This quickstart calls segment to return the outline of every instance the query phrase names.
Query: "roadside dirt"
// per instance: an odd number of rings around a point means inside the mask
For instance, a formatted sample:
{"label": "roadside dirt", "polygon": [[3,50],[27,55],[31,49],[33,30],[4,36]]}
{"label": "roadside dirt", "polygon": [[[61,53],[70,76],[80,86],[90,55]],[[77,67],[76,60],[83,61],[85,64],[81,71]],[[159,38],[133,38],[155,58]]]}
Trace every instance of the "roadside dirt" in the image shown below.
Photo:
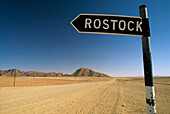
{"label": "roadside dirt", "polygon": [[[142,78],[137,79],[137,78],[132,79],[132,78],[115,78],[109,81],[99,82],[94,82],[80,83],[63,85],[41,86],[37,86],[15,87],[0,87],[0,114],[33,114],[31,113],[40,114],[48,113],[63,114],[146,114],[145,90],[144,82]],[[156,96],[157,113],[170,113],[170,108],[169,110],[170,103],[170,99],[169,95],[170,91],[170,88],[167,80],[166,85],[159,84],[155,84]],[[157,82],[158,83],[159,79]]]}

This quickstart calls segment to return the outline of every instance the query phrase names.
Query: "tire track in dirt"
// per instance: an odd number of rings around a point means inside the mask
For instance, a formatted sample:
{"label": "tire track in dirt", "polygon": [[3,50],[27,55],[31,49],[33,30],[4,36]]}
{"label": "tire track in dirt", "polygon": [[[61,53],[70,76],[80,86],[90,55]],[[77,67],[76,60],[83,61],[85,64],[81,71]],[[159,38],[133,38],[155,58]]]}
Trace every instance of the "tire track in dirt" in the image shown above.
{"label": "tire track in dirt", "polygon": [[[65,113],[70,113],[68,112],[74,109],[72,108],[76,108],[75,112],[73,113],[95,113],[95,107],[96,109],[97,107],[97,112],[100,113],[104,112],[103,113],[105,112],[101,111],[101,107],[104,107],[104,109],[110,106],[112,108],[114,106],[114,103],[110,101],[112,101],[115,99],[110,99],[108,100],[107,96],[111,96],[110,92],[109,94],[110,88],[114,88],[110,85],[112,85],[113,81],[112,82],[102,83],[101,82],[100,87],[96,88],[94,88],[92,92],[90,91],[85,95],[84,96],[84,97],[77,99],[76,98],[76,103],[72,104],[71,110],[69,110]],[[104,100],[108,102],[103,102],[102,99],[106,99]],[[100,109],[99,107],[98,109],[98,104],[100,104]],[[109,103],[110,103],[109,105],[105,103]],[[114,96],[113,92],[112,95],[113,96]],[[77,105],[78,104],[80,105]],[[112,104],[112,107],[111,106]],[[99,109],[99,112],[98,110]]]}
{"label": "tire track in dirt", "polygon": [[[116,104],[114,103],[110,104],[109,102],[111,102],[111,99],[109,99],[111,92],[110,94],[112,86],[110,85],[108,85],[105,89],[104,87],[102,91],[101,89],[101,93],[100,96],[99,96],[97,101],[95,105],[96,106],[92,106],[94,107],[90,110],[90,113],[95,113],[93,114],[101,113],[105,113],[103,112],[107,113],[105,112],[109,113],[110,111],[108,108],[114,107],[112,105]],[[116,95],[115,97],[117,97]]]}
{"label": "tire track in dirt", "polygon": [[[63,109],[65,110],[61,112],[66,113],[71,113],[69,112],[76,113],[87,113],[88,110],[86,109],[90,109],[92,107],[93,103],[86,100],[92,99],[90,100],[94,100],[96,99],[95,96],[93,96],[93,95],[99,91],[100,91],[100,87],[101,89],[104,85],[103,84],[105,83],[101,82],[103,83],[99,83],[95,86],[93,86],[89,88],[87,88],[78,92],[79,93],[73,93],[75,94],[71,96],[72,102],[66,102],[67,109]],[[89,96],[92,96],[92,97],[91,99]],[[89,105],[87,107],[87,104],[91,104]],[[66,107],[64,106],[63,106],[64,108]]]}
{"label": "tire track in dirt", "polygon": [[122,82],[118,82],[116,83],[117,87],[118,90],[116,94],[117,94],[116,97],[117,95],[116,102],[114,108],[112,108],[112,113],[121,114],[127,113],[126,112],[126,110],[125,103],[126,105],[125,100],[122,88],[121,84],[120,83]]}

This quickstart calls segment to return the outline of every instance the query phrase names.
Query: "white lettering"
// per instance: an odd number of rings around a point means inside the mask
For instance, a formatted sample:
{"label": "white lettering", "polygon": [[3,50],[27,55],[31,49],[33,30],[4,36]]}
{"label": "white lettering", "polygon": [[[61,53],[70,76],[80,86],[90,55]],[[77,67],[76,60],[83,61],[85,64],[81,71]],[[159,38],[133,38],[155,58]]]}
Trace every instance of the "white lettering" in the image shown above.
{"label": "white lettering", "polygon": [[134,24],[134,22],[133,21],[129,21],[128,24],[128,30],[133,31],[134,29],[135,28],[130,28],[130,23]]}
{"label": "white lettering", "polygon": [[[120,20],[119,23],[119,29],[123,31],[124,29],[125,31],[126,26],[126,22],[124,20]],[[121,28],[121,23],[123,23],[123,28]]]}
{"label": "white lettering", "polygon": [[113,21],[113,30],[115,30],[115,22],[116,24],[117,20],[111,20],[112,23]]}
{"label": "white lettering", "polygon": [[108,22],[108,19],[104,19],[103,22],[104,26],[105,24],[106,26],[107,27],[103,26],[103,29],[108,29],[109,28],[109,24],[105,22]]}
{"label": "white lettering", "polygon": [[142,22],[138,23],[140,22],[138,20],[136,26],[136,30],[137,32],[139,28],[140,30],[141,33],[142,31],[142,30],[141,26]]}
{"label": "white lettering", "polygon": [[[94,28],[99,29],[101,25],[101,23],[100,19],[95,19],[94,22]],[[98,26],[96,26],[96,22],[98,21]]]}
{"label": "white lettering", "polygon": [[87,18],[85,20],[85,28],[87,28],[87,25],[90,29],[91,27],[91,25],[90,25],[92,21],[91,19]]}

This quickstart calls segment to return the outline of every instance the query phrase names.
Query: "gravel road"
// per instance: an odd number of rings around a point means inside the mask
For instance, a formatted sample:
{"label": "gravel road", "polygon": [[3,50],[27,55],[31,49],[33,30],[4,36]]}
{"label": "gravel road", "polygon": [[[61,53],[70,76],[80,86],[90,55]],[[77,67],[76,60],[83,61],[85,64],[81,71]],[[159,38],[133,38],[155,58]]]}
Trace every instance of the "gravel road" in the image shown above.
{"label": "gravel road", "polygon": [[[85,83],[71,84],[63,85],[47,86],[43,86],[11,87],[0,87],[0,114],[122,114],[126,113],[132,114],[141,113],[145,114],[146,112],[145,94],[145,90],[143,81],[139,80],[133,81],[118,81],[115,79],[105,82],[95,82]],[[162,95],[159,101],[159,95],[156,91],[158,102],[158,112],[160,113],[169,112],[169,108],[164,108],[169,106],[169,101],[166,102],[167,106],[162,101],[170,97],[166,95],[166,91],[162,91]],[[156,88],[158,91],[165,90],[161,85]],[[162,85],[165,86],[170,86],[166,85]]]}

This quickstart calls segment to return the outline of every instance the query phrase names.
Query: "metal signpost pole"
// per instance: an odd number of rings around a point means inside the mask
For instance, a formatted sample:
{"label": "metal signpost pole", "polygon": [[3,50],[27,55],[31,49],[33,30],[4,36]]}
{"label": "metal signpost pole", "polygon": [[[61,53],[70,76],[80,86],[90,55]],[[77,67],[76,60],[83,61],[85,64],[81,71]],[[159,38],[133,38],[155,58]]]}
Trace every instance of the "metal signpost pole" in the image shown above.
{"label": "metal signpost pole", "polygon": [[[156,114],[156,110],[155,97],[154,87],[153,80],[152,65],[151,55],[150,44],[150,37],[144,35],[142,38],[142,42],[143,54],[144,72],[145,82],[146,100],[147,110],[147,114]],[[148,17],[147,13],[147,9],[146,5],[141,5],[139,8],[140,17],[142,17],[142,19],[147,19]]]}

